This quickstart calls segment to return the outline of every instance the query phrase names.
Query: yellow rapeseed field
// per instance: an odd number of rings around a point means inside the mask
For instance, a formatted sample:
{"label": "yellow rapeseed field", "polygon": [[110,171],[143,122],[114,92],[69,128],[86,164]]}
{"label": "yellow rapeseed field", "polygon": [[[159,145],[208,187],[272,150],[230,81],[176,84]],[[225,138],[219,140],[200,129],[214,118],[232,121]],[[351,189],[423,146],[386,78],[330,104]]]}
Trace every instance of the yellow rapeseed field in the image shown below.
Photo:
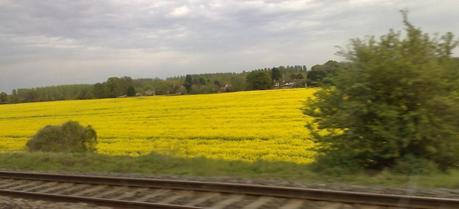
{"label": "yellow rapeseed field", "polygon": [[314,89],[286,89],[282,90],[252,91],[203,95],[161,96],[90,100],[46,102],[6,105],[0,105],[0,150],[5,151],[18,151],[25,150],[25,143],[36,131],[48,124],[60,124],[69,120],[74,120],[86,125],[90,124],[95,128],[99,136],[98,152],[111,155],[143,155],[151,152],[182,157],[204,157],[218,159],[252,161],[261,160],[284,161],[300,163],[312,162],[313,152],[307,150],[314,145],[308,138],[308,134],[304,126],[307,120],[302,114],[301,109],[306,99],[312,96]]}

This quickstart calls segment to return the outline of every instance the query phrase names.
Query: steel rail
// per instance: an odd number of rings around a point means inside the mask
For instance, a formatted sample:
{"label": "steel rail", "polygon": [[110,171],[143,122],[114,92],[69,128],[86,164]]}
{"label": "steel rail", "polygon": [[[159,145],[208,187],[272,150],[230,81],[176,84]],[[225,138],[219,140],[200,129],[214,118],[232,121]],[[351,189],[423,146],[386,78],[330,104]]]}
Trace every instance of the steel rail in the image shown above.
{"label": "steel rail", "polygon": [[226,193],[230,193],[251,195],[312,200],[358,204],[373,205],[406,208],[435,209],[459,209],[459,199],[430,197],[401,195],[384,194],[357,192],[330,190],[277,186],[271,186],[252,184],[228,183],[181,180],[171,180],[144,178],[137,178],[115,177],[84,175],[70,175],[39,173],[0,171],[0,178],[49,181],[107,185],[170,189],[198,191]]}
{"label": "steel rail", "polygon": [[84,197],[68,195],[63,195],[51,194],[35,192],[25,192],[10,190],[0,189],[0,195],[23,198],[43,200],[54,201],[70,202],[79,203],[87,203],[106,206],[119,208],[140,209],[194,209],[204,209],[200,207],[185,206],[170,204],[164,204],[144,202],[118,200],[101,198],[88,197]]}

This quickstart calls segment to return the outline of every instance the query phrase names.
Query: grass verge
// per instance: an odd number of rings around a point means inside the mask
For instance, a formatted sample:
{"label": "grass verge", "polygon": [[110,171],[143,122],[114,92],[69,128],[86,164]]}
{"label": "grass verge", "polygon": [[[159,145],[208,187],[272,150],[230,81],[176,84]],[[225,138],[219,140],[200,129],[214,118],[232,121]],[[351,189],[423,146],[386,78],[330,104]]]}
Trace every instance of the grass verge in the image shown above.
{"label": "grass verge", "polygon": [[383,186],[430,188],[459,188],[459,170],[453,170],[448,173],[437,173],[428,175],[416,176],[408,176],[384,172],[374,174],[360,173],[352,175],[333,176],[314,173],[309,166],[300,164],[270,161],[259,161],[252,163],[237,161],[230,161],[200,158],[182,158],[166,156],[153,153],[145,156],[134,157],[126,156],[113,156],[96,154],[50,153],[44,153],[36,152],[32,153],[22,152],[15,153],[4,153],[0,154],[0,168],[4,170],[21,170],[54,172],[58,171],[100,173],[133,173],[147,175],[160,175],[216,177],[229,177],[258,180],[276,180],[289,181],[307,184],[329,183],[334,184],[373,185]]}

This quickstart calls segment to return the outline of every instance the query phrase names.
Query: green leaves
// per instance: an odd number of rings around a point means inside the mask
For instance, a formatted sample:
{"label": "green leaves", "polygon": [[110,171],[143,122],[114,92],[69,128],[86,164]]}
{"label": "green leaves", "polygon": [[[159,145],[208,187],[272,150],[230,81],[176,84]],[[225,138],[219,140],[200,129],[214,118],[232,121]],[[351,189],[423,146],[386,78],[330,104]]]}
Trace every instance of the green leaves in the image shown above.
{"label": "green leaves", "polygon": [[247,79],[248,89],[251,90],[259,90],[270,89],[273,85],[271,75],[267,73],[269,72],[260,71],[251,71],[247,76],[246,81]]}
{"label": "green leaves", "polygon": [[[405,16],[405,34],[392,31],[378,39],[371,37],[365,40],[359,39],[352,40],[350,50],[340,52],[350,63],[349,69],[340,71],[331,78],[332,85],[317,92],[315,101],[307,107],[304,113],[315,118],[316,129],[309,127],[316,141],[322,144],[317,163],[332,162],[329,158],[352,161],[361,168],[378,169],[395,166],[398,160],[407,156],[421,158],[434,163],[443,169],[453,166],[458,160],[459,152],[459,113],[458,108],[459,62],[450,56],[457,43],[452,34],[448,33],[439,39],[431,37],[409,23]],[[342,129],[341,133],[333,130]]]}
{"label": "green leaves", "polygon": [[28,141],[26,145],[29,151],[59,152],[85,152],[89,151],[92,152],[96,151],[97,137],[96,131],[90,126],[86,127],[81,126],[78,122],[73,121],[69,121],[59,126],[53,126],[49,125],[38,131],[38,132],[33,138]]}

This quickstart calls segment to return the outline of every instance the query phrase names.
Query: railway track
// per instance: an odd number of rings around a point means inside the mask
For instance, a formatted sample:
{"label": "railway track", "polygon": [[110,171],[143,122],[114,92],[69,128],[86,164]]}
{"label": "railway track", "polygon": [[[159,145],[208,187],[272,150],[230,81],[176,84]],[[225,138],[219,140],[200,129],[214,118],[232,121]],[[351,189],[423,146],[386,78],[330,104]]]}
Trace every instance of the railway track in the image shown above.
{"label": "railway track", "polygon": [[195,209],[205,208],[224,209],[253,209],[266,208],[299,209],[311,208],[324,209],[377,209],[408,208],[431,209],[459,209],[459,199],[454,199],[408,196],[375,194],[327,190],[245,184],[156,179],[144,178],[130,178],[82,175],[68,175],[37,173],[14,172],[0,171],[0,195],[53,201],[93,203],[92,204],[122,208]]}

